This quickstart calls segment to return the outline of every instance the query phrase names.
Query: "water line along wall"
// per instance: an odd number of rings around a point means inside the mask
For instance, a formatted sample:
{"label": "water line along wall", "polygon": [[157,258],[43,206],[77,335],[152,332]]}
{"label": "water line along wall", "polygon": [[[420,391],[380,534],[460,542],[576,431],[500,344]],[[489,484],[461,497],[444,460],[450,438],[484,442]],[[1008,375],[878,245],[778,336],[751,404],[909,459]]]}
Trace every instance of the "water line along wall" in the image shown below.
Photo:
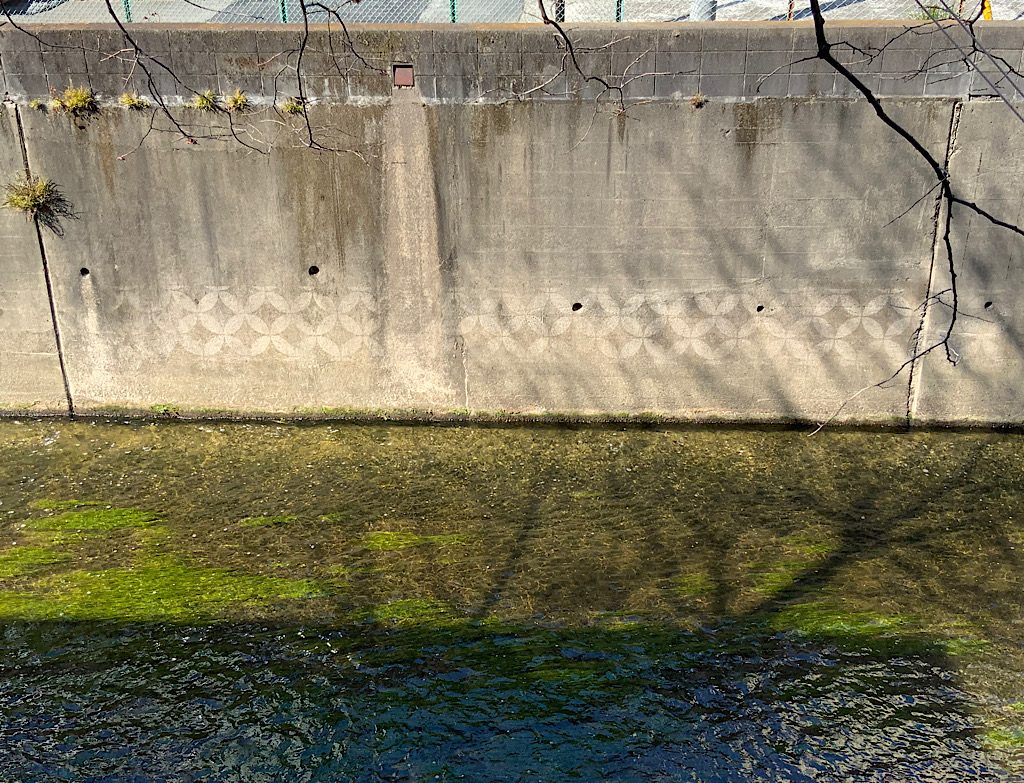
{"label": "water line along wall", "polygon": [[[266,105],[298,91],[283,52],[294,46],[294,29],[140,29],[143,44],[183,73],[189,88],[227,93],[240,86],[265,105],[242,117],[173,109],[195,132],[198,144],[150,128],[151,116],[108,106],[86,122],[28,108],[28,100],[75,82],[114,99],[126,76],[97,54],[119,45],[117,30],[88,28],[58,34],[83,45],[82,57],[45,55],[35,40],[14,31],[0,32],[0,65],[10,100],[0,117],[0,163],[7,179],[22,168],[22,142],[33,174],[56,180],[79,212],[61,237],[43,235],[68,386],[78,412],[129,411],[311,415],[378,410],[401,416],[465,413],[651,414],[689,420],[821,420],[863,388],[887,376],[943,328],[946,307],[928,297],[947,287],[935,253],[937,216],[932,174],[904,143],[820,63],[797,63],[812,43],[808,25],[588,27],[586,68],[610,76],[637,62],[651,76],[627,82],[627,109],[593,101],[592,87],[562,74],[553,35],[543,28],[356,30],[357,46],[382,72],[334,70],[321,32],[305,55],[307,89],[318,99],[304,119],[279,114]],[[859,394],[838,415],[844,421],[1021,422],[1021,319],[1015,314],[1020,238],[956,213],[953,236],[965,313],[954,342],[964,359],[954,368],[933,354],[885,387]],[[864,67],[890,112],[941,160],[949,153],[953,185],[1014,222],[1022,217],[1020,123],[969,74],[912,75],[945,40],[915,33]],[[38,243],[31,223],[0,210],[0,407],[8,411],[61,412],[66,404]],[[1021,60],[1024,26],[994,24],[988,44]],[[893,25],[857,25],[836,34],[866,47],[892,38]],[[413,64],[415,87],[393,88],[390,64]],[[321,150],[308,149],[310,127]]]}

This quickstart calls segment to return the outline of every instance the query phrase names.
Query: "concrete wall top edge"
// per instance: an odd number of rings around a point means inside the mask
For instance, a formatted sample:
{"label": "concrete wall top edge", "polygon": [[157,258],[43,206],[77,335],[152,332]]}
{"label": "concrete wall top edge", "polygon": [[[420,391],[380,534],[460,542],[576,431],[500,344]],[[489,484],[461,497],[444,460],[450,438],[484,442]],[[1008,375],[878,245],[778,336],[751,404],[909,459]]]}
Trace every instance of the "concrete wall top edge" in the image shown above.
{"label": "concrete wall top edge", "polygon": [[[704,30],[749,28],[760,29],[814,28],[811,20],[781,21],[750,20],[723,20],[710,22],[626,22],[614,24],[603,22],[563,22],[565,29],[652,30]],[[349,22],[345,26],[351,30],[448,31],[536,30],[545,26],[541,22],[519,23],[392,23],[388,24]],[[302,32],[306,26],[298,23],[133,23],[124,25],[130,31],[154,30],[163,31],[263,31],[268,30]],[[908,18],[902,19],[847,20],[828,21],[828,29],[833,31],[864,28],[873,29],[897,26],[926,27],[930,26],[957,27],[956,22],[931,22]],[[18,25],[37,34],[49,30],[65,32],[76,30],[119,30],[119,26],[112,23],[39,23],[23,22]],[[1024,30],[1024,19],[1018,20],[992,20],[984,22],[984,28],[1006,28]],[[338,30],[338,25],[311,23],[308,29],[317,31]]]}
{"label": "concrete wall top edge", "polygon": [[[291,56],[304,29],[301,25],[139,24],[129,30],[142,51],[157,62],[154,79],[147,79],[123,57],[112,55],[125,46],[122,31],[115,25],[31,25],[22,30],[0,27],[0,88],[10,97],[31,99],[64,90],[69,84],[88,86],[99,96],[116,96],[126,91],[188,100],[206,90],[227,95],[239,88],[248,94],[276,99],[296,94],[333,103],[388,100],[392,93],[391,64],[412,63],[418,88],[425,101],[476,103],[527,96],[532,100],[595,99],[600,83],[583,77],[599,76],[627,100],[677,100],[700,94],[713,98],[750,99],[761,97],[856,97],[858,91],[817,55],[810,22],[717,22],[648,24],[567,24],[575,41],[581,72],[561,64],[556,31],[541,24],[471,25],[348,25],[357,52],[325,45],[329,33],[340,34],[338,26],[310,25],[307,51],[301,63]],[[829,24],[832,41],[850,43],[834,51],[878,97],[983,97],[993,92],[975,57],[957,51],[965,37],[959,27],[949,31],[927,22],[888,20]],[[976,28],[978,39],[1019,73],[1024,66],[1024,22],[989,22]],[[1013,92],[1008,99],[1024,102],[1023,89]]]}

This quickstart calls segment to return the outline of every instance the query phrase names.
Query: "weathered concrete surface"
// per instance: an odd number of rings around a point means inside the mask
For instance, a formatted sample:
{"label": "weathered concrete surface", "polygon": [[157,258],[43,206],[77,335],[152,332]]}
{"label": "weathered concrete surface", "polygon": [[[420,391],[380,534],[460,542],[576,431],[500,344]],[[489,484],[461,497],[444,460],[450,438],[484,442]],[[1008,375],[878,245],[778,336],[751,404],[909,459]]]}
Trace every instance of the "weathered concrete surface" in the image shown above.
{"label": "weathered concrete surface", "polygon": [[[563,72],[555,36],[539,26],[352,29],[358,55],[333,55],[325,29],[313,30],[300,72],[313,105],[306,120],[269,111],[211,115],[180,107],[189,89],[247,90],[262,106],[297,92],[296,28],[139,28],[145,51],[183,74],[156,80],[198,143],[187,144],[162,115],[134,114],[108,104],[88,122],[21,108],[32,171],[55,177],[82,217],[45,241],[70,390],[79,411],[179,408],[183,413],[309,414],[378,409],[400,416],[472,411],[611,415],[648,413],[684,419],[767,420],[800,419],[884,422],[1024,422],[1024,399],[1015,380],[1023,351],[1014,299],[1023,240],[958,209],[954,231],[964,309],[953,344],[964,358],[952,369],[936,353],[883,389],[871,389],[943,328],[944,304],[927,297],[948,285],[932,262],[936,227],[933,175],[906,144],[819,62],[805,61],[814,38],[808,25],[624,26],[576,29],[584,68],[623,86],[630,109],[593,101],[595,85]],[[937,26],[908,34],[901,24],[832,26],[837,37],[885,52],[850,63],[900,121],[941,160],[950,142],[951,119],[962,108],[952,162],[954,187],[1010,221],[1021,222],[1021,130],[1005,107],[977,98],[985,89],[960,61],[917,74],[922,64],[939,62],[948,41]],[[31,228],[16,215],[0,211],[4,279],[0,294],[0,409],[60,410],[65,405],[38,249]],[[125,43],[118,29],[35,29],[56,51],[15,30],[0,30],[4,85],[19,100],[73,84],[89,84],[105,99],[142,85],[115,52]],[[1010,64],[1024,58],[1024,24],[988,24],[982,31],[985,44]],[[22,167],[10,106],[0,127],[0,173],[7,179]],[[416,88],[393,90],[388,69],[398,61],[415,65]],[[712,99],[700,110],[688,97],[698,91]]]}
{"label": "weathered concrete surface", "polygon": [[[374,396],[382,378],[364,371],[380,361],[370,337],[382,298],[379,175],[353,155],[307,155],[284,144],[271,155],[255,154],[236,141],[209,141],[188,148],[168,134],[152,134],[126,161],[117,159],[136,145],[148,128],[148,117],[107,114],[80,130],[62,118],[33,113],[25,117],[31,157],[43,171],[60,172],[60,182],[82,216],[69,225],[64,239],[47,239],[59,323],[66,336],[67,369],[80,411],[116,406],[182,405],[192,409],[281,410],[301,407],[310,401],[329,406],[355,399],[379,405],[389,401]],[[337,116],[337,134],[367,135],[373,147],[380,112],[367,110]],[[321,270],[314,278],[307,271],[313,264]]]}
{"label": "weathered concrete surface", "polygon": [[[917,322],[914,311],[924,297],[934,201],[922,202],[897,223],[889,222],[930,187],[929,172],[903,150],[866,104],[851,102],[765,101],[743,104],[711,104],[700,110],[673,103],[637,107],[625,117],[595,116],[590,106],[467,107],[438,113],[441,136],[449,139],[450,188],[443,189],[458,265],[461,323],[467,354],[469,407],[485,409],[552,409],[597,412],[646,410],[693,417],[772,419],[826,417],[857,389],[884,377],[907,356]],[[892,103],[892,112],[935,150],[943,152],[952,106],[946,102]],[[847,418],[882,421],[906,416],[906,383],[859,397],[843,411]]]}
{"label": "weathered concrete surface", "polygon": [[[0,410],[39,412],[68,412],[36,233],[33,225],[21,215],[9,210],[0,209]],[[24,167],[14,107],[3,105],[0,109],[0,172],[7,176],[23,171]]]}
{"label": "weathered concrete surface", "polygon": [[[941,347],[919,362],[920,385],[913,413],[915,420],[931,423],[1024,422],[1024,315],[1019,304],[1024,285],[1024,239],[1011,231],[994,225],[964,207],[954,207],[951,238],[960,295],[960,313],[950,343],[958,359],[956,366],[948,362]],[[998,218],[1021,227],[1024,223],[1024,147],[1012,141],[1021,137],[1021,123],[998,101],[965,103],[961,111],[950,168],[951,181],[958,185],[958,195],[977,203]],[[946,332],[951,314],[949,293],[944,293],[928,309],[923,349],[938,342]],[[933,293],[949,291],[949,278],[945,251],[938,249]]]}
{"label": "weathered concrete surface", "polygon": [[[497,101],[530,90],[531,99],[574,100],[583,85],[571,68],[563,72],[558,39],[553,29],[540,24],[481,26],[472,25],[350,26],[352,45],[337,26],[312,25],[301,64],[297,54],[306,33],[302,25],[260,25],[188,26],[145,23],[131,27],[134,39],[155,61],[151,69],[159,94],[190,99],[194,92],[210,90],[227,95],[238,87],[253,95],[279,99],[298,94],[301,77],[305,94],[336,103],[388,97],[391,93],[390,67],[394,63],[412,63],[423,98],[432,102]],[[850,85],[814,56],[815,44],[811,21],[796,22],[569,25],[584,70],[623,88],[630,99],[686,97],[699,92],[711,97],[841,97],[855,94]],[[992,93],[979,71],[993,71],[993,64],[981,54],[967,56],[980,67],[972,70],[950,42],[949,35],[969,50],[969,43],[953,21],[943,28],[917,20],[861,22],[831,20],[828,32],[848,66],[877,94],[892,97],[965,97]],[[42,98],[71,84],[89,86],[102,97],[114,99],[127,89],[150,95],[152,86],[130,57],[122,56],[127,44],[121,31],[111,23],[74,27],[30,24],[31,36],[9,27],[0,29],[0,87],[13,97]],[[983,46],[1021,73],[1024,26],[1018,22],[987,22],[974,28]],[[1001,79],[1005,94],[1024,101],[1024,82],[1015,76]],[[176,77],[155,63],[173,68]]]}
{"label": "weathered concrete surface", "polygon": [[426,110],[416,90],[399,93],[383,115],[384,256],[379,299],[385,309],[380,337],[387,368],[384,377],[390,379],[389,404],[429,408],[439,406],[453,408],[464,404],[461,340],[449,317],[451,284],[439,244],[439,218]]}
{"label": "weathered concrete surface", "polygon": [[[164,132],[145,135],[149,119],[112,111],[78,127],[62,117],[28,113],[25,128],[30,156],[42,171],[55,172],[83,218],[68,224],[66,238],[46,240],[68,373],[79,412],[161,406],[242,413],[308,413],[337,408],[597,413],[653,413],[684,418],[775,419],[827,417],[855,390],[876,380],[908,355],[925,292],[933,231],[933,202],[925,200],[894,222],[929,186],[928,174],[877,121],[868,106],[854,101],[766,100],[750,103],[713,103],[697,111],[684,101],[638,106],[626,116],[596,115],[588,104],[556,103],[425,107],[413,92],[384,106],[325,106],[310,118],[336,152],[315,153],[301,146],[302,120],[283,130],[275,117],[252,115],[235,133],[273,143],[270,155],[257,154],[232,137],[189,145]],[[944,100],[891,102],[892,111],[941,156],[953,105]],[[907,415],[906,384],[859,397],[842,414],[846,420],[899,421]],[[188,123],[211,122],[186,111]]]}
{"label": "weathered concrete surface", "polygon": [[[25,117],[29,154],[48,170],[60,170],[62,184],[83,218],[67,225],[66,238],[47,240],[59,324],[64,333],[67,367],[78,411],[172,406],[188,410],[318,412],[324,408],[452,408],[463,404],[461,359],[455,338],[444,335],[435,196],[423,104],[411,102],[390,107],[354,109],[311,115],[320,128],[317,142],[338,151],[315,153],[301,145],[302,121],[282,132],[276,117],[230,132],[226,123],[195,129],[197,135],[226,135],[189,146],[168,134],[150,134],[137,150],[131,151],[146,134],[149,118],[111,112],[78,127],[64,118],[31,113]],[[251,150],[243,142],[265,132],[281,134],[269,156]],[[196,124],[202,115],[185,111],[185,120]]]}

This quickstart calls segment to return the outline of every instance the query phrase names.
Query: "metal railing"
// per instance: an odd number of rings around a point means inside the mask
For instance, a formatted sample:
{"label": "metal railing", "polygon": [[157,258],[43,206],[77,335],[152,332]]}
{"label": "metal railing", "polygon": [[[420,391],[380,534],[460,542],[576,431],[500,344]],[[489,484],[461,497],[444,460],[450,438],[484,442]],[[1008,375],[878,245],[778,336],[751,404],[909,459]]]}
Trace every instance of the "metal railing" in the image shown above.
{"label": "metal railing", "polygon": [[[300,0],[113,0],[109,9],[105,0],[2,0],[9,14],[21,22],[52,23],[110,22],[110,8],[123,22],[198,23],[277,23],[298,22],[307,17],[313,22],[326,22],[333,13],[347,22],[379,24],[396,23],[527,23],[540,21],[535,0],[319,0],[303,4]],[[550,14],[567,22],[662,22],[697,20],[797,20],[810,18],[809,0],[548,0]],[[822,9],[827,18],[846,20],[925,20],[930,14],[938,18],[949,17],[941,3],[919,5],[915,0],[823,0]],[[1024,19],[1024,0],[994,0],[991,10],[994,19]],[[980,11],[982,0],[966,0],[953,4],[963,18]]]}

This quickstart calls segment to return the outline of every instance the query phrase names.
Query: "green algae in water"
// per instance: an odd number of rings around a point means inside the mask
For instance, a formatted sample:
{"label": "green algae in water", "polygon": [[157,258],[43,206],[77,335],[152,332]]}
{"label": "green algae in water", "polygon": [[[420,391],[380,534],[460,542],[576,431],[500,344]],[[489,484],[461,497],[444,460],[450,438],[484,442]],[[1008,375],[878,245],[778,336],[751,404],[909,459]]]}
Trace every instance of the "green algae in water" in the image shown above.
{"label": "green algae in water", "polygon": [[118,529],[147,527],[160,521],[156,515],[150,512],[132,508],[114,508],[96,509],[91,508],[77,511],[69,511],[59,515],[29,520],[28,525],[33,528],[47,530],[109,531]]}
{"label": "green algae in water", "polygon": [[447,546],[464,543],[466,539],[465,535],[457,534],[426,535],[400,531],[375,531],[367,533],[363,536],[364,545],[369,549],[379,551],[392,551],[427,545],[442,546]]}
{"label": "green algae in water", "polygon": [[397,600],[355,613],[353,616],[364,621],[401,625],[424,624],[437,624],[442,622],[447,626],[452,619],[450,609],[444,603],[427,599],[414,598]]}
{"label": "green algae in water", "polygon": [[320,594],[319,586],[311,580],[281,578],[231,572],[225,569],[191,566],[169,555],[149,556],[135,567],[106,569],[95,571],[76,570],[55,575],[36,582],[30,591],[0,591],[0,615],[3,619],[144,621],[181,623],[213,620],[233,606],[246,603],[265,604],[276,601],[312,598]]}
{"label": "green algae in water", "polygon": [[814,567],[814,561],[791,561],[752,563],[750,569],[753,574],[753,581],[750,588],[753,592],[765,596],[774,596],[793,586],[797,579]]}
{"label": "green algae in water", "polygon": [[0,579],[12,579],[26,576],[68,560],[71,554],[65,552],[61,552],[45,546],[20,545],[0,552]]}
{"label": "green algae in water", "polygon": [[673,585],[676,592],[683,597],[700,598],[708,596],[714,591],[715,587],[714,582],[708,574],[704,572],[693,572],[676,577],[673,581]]}
{"label": "green algae in water", "polygon": [[1004,750],[1015,750],[1024,749],[1024,728],[997,728],[984,733],[983,738],[988,746],[995,749]]}
{"label": "green algae in water", "polygon": [[538,680],[569,685],[592,685],[602,678],[614,675],[614,662],[608,661],[567,661],[563,660],[556,662],[545,662],[536,668],[528,669],[524,672],[524,676],[528,679]]}
{"label": "green algae in water", "polygon": [[782,550],[779,556],[771,560],[760,560],[746,564],[746,569],[752,577],[749,590],[762,597],[778,596],[794,586],[799,578],[812,574],[820,566],[826,557],[834,551],[835,543],[827,539],[826,534],[819,530],[809,529],[783,536],[778,543]]}
{"label": "green algae in water", "polygon": [[899,632],[907,626],[907,618],[863,611],[846,612],[825,602],[817,601],[783,607],[768,619],[768,625],[776,631],[794,632],[803,636],[854,645],[878,641],[884,638],[898,638]]}
{"label": "green algae in water", "polygon": [[344,582],[350,579],[353,573],[353,569],[347,566],[339,564],[332,564],[320,568],[325,578],[333,581]]}
{"label": "green algae in water", "polygon": [[269,515],[267,516],[254,516],[246,517],[240,520],[239,524],[246,527],[271,527],[288,524],[294,522],[299,518],[295,515]]}
{"label": "green algae in water", "polygon": [[952,658],[978,656],[984,653],[992,647],[992,641],[974,637],[965,637],[943,638],[936,638],[934,644],[947,656]]}
{"label": "green algae in water", "polygon": [[793,550],[806,558],[820,558],[835,551],[836,542],[829,539],[827,531],[808,529],[786,535],[782,538],[782,542],[785,547]]}

